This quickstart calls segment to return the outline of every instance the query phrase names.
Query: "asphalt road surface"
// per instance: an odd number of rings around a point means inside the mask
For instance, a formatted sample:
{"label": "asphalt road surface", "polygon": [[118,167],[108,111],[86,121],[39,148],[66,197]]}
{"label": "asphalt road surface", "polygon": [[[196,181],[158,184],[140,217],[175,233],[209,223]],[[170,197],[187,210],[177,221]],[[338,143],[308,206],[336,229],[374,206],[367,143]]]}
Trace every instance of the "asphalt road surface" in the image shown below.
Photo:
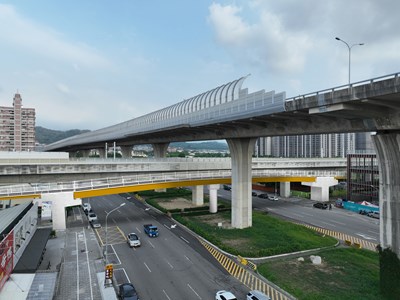
{"label": "asphalt road surface", "polygon": [[[107,213],[125,201],[126,205],[109,214],[107,221],[107,238],[109,246],[107,253],[108,261],[114,264],[114,277],[119,285],[125,282],[132,282],[137,289],[141,299],[169,300],[176,299],[214,299],[216,291],[224,289],[232,291],[240,299],[244,299],[248,290],[243,284],[228,274],[205,248],[201,245],[197,239],[166,216],[157,212],[141,203],[132,199],[127,200],[119,195],[110,195],[112,196],[91,198],[90,203],[94,212],[98,215],[102,228],[98,230],[100,244],[105,244],[105,221]],[[124,236],[131,232],[135,232],[141,240],[141,246],[136,248],[129,248]],[[143,230],[143,224],[152,224],[158,226],[159,232],[159,237],[151,238],[146,235]]]}

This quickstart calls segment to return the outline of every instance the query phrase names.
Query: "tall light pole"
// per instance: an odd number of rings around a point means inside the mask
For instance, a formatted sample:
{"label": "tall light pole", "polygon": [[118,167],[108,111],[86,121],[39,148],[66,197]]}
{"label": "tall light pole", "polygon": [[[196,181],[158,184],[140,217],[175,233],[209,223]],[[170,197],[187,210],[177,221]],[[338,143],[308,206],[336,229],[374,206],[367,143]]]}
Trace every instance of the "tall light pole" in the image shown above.
{"label": "tall light pole", "polygon": [[335,39],[342,42],[347,46],[349,55],[349,63],[348,67],[349,71],[348,74],[348,78],[349,86],[351,81],[350,82],[351,66],[351,51],[352,47],[359,45],[360,46],[364,45],[364,43],[359,43],[353,44],[350,46],[347,42],[343,40],[338,37],[335,38]]}
{"label": "tall light pole", "polygon": [[108,264],[108,225],[107,220],[109,215],[113,212],[126,204],[127,203],[122,203],[117,207],[113,209],[109,212],[106,215],[106,236],[105,253],[105,263]]}

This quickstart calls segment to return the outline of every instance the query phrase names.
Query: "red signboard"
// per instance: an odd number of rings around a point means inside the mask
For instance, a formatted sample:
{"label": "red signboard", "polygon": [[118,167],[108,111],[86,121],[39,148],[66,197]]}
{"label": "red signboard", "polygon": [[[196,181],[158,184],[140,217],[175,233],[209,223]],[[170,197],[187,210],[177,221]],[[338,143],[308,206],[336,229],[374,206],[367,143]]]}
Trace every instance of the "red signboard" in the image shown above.
{"label": "red signboard", "polygon": [[13,231],[11,231],[0,243],[0,291],[9,277],[12,272],[13,266]]}

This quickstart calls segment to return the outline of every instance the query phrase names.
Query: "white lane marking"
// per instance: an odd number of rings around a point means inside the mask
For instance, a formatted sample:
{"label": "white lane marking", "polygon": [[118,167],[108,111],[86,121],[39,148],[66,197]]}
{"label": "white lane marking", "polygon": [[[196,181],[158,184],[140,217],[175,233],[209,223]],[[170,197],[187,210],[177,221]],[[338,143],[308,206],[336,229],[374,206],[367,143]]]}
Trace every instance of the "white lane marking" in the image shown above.
{"label": "white lane marking", "polygon": [[149,240],[148,242],[151,246],[152,248],[156,248],[155,247]]}
{"label": "white lane marking", "polygon": [[347,224],[344,223],[332,220],[329,221],[340,225],[346,226],[345,225]]}
{"label": "white lane marking", "polygon": [[138,232],[141,233],[141,230],[137,227],[135,227]]}
{"label": "white lane marking", "polygon": [[181,236],[179,237],[187,243],[190,244],[190,242]]}
{"label": "white lane marking", "polygon": [[163,292],[167,298],[168,300],[172,300],[171,299],[168,295],[164,289]]}
{"label": "white lane marking", "polygon": [[112,221],[116,224],[117,224],[116,220],[113,218],[112,217]]}
{"label": "white lane marking", "polygon": [[185,258],[192,263],[192,262],[185,254],[184,256]]}
{"label": "white lane marking", "polygon": [[171,229],[165,224],[163,224],[165,228],[166,227],[169,231]]}
{"label": "white lane marking", "polygon": [[198,293],[188,284],[187,285],[199,299],[202,299]]}
{"label": "white lane marking", "polygon": [[171,268],[172,270],[174,268],[171,263],[167,260],[165,260],[167,263]]}
{"label": "white lane marking", "polygon": [[126,217],[126,218],[128,222],[133,222],[128,218],[130,217]]}
{"label": "white lane marking", "polygon": [[364,238],[365,239],[371,240],[375,240],[376,239],[368,235],[360,233],[356,233],[356,235],[358,235]]}
{"label": "white lane marking", "polygon": [[150,268],[148,266],[145,262],[143,262],[146,267],[147,268],[149,272],[151,272]]}
{"label": "white lane marking", "polygon": [[118,261],[118,263],[114,265],[121,265],[121,262],[113,246],[114,245],[110,245],[113,251],[113,252],[115,255]]}
{"label": "white lane marking", "polygon": [[87,263],[88,270],[89,276],[90,289],[91,299],[93,300],[93,294],[92,285],[91,274],[89,258],[88,250],[87,245],[85,230],[83,230],[85,244],[85,248]]}
{"label": "white lane marking", "polygon": [[77,272],[75,273],[77,273],[76,278],[77,276],[77,300],[79,300],[79,268],[78,251],[78,236],[77,232],[75,232],[76,238],[76,256],[77,266],[76,264],[77,270],[76,268]]}
{"label": "white lane marking", "polygon": [[304,216],[299,214],[293,213],[291,214],[301,218],[304,218]]}
{"label": "white lane marking", "polygon": [[337,227],[337,226],[327,222],[320,222],[326,224],[333,227]]}
{"label": "white lane marking", "polygon": [[313,217],[314,215],[313,214],[303,213],[305,215]]}
{"label": "white lane marking", "polygon": [[375,234],[379,234],[379,232],[378,231],[370,230],[366,230],[369,232]]}

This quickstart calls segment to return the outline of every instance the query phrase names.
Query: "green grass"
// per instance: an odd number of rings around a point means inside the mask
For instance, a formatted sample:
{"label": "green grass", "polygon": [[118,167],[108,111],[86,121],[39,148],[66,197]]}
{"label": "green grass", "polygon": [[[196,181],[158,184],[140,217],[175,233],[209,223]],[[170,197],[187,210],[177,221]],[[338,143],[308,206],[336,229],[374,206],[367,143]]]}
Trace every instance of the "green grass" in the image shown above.
{"label": "green grass", "polygon": [[349,248],[340,248],[321,251],[315,255],[321,256],[322,264],[318,266],[312,264],[308,255],[304,257],[306,261],[300,262],[295,258],[270,261],[258,266],[258,271],[265,277],[296,297],[300,300],[339,299],[384,299],[379,290],[379,258],[377,253],[371,251]]}
{"label": "green grass", "polygon": [[253,213],[253,225],[251,228],[239,229],[222,229],[217,227],[217,222],[211,223],[203,220],[209,216],[223,218],[228,223],[230,223],[230,212],[223,212],[215,215],[201,216],[186,216],[174,215],[175,218],[222,249],[235,255],[239,255],[247,257],[253,257],[270,256],[279,254],[332,246],[336,244],[336,240],[327,236],[323,237],[314,231],[306,228],[302,226],[287,222],[264,213],[256,212]]}

